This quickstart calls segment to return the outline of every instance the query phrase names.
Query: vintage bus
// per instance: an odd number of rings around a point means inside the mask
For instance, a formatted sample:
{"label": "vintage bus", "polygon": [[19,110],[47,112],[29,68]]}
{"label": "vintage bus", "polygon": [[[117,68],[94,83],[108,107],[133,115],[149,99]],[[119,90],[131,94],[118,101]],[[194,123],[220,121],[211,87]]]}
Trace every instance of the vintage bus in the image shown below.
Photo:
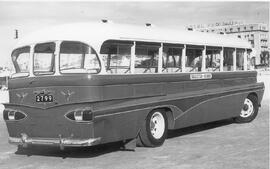
{"label": "vintage bus", "polygon": [[9,80],[8,84],[9,92],[9,103],[5,104],[3,115],[9,134],[9,143],[25,147],[29,145],[54,145],[63,148],[69,146],[75,147],[86,146],[122,141],[129,146],[139,145],[150,147],[159,146],[164,143],[168,130],[177,129],[209,122],[232,118],[237,122],[242,123],[251,122],[257,115],[264,91],[264,84],[257,82],[257,72],[250,70],[249,63],[251,49],[249,43],[240,39],[227,35],[222,35],[189,31],[183,31],[144,26],[124,25],[112,23],[77,23],[52,27],[33,33],[19,41],[11,56],[16,72]]}

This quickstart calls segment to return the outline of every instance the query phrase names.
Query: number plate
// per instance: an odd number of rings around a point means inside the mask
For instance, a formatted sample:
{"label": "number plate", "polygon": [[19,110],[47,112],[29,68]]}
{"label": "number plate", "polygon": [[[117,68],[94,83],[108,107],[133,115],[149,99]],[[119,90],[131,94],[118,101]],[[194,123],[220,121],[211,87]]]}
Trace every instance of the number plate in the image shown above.
{"label": "number plate", "polygon": [[53,96],[49,94],[40,94],[36,95],[36,102],[53,102]]}

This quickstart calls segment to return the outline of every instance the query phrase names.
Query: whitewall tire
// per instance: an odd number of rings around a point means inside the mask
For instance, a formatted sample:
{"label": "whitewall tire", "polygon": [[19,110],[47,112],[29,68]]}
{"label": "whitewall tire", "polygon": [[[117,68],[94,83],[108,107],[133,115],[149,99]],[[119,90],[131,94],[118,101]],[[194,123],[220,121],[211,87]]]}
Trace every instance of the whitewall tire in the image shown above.
{"label": "whitewall tire", "polygon": [[245,123],[253,121],[256,117],[258,113],[258,107],[259,109],[258,101],[257,97],[253,95],[250,95],[246,98],[245,98],[242,110],[241,111],[239,116],[235,118],[235,121],[239,123]]}
{"label": "whitewall tire", "polygon": [[148,114],[144,123],[140,131],[139,135],[137,139],[139,139],[138,142],[147,147],[154,147],[159,146],[163,144],[167,136],[168,124],[168,122],[166,114],[162,109],[158,109],[154,110]]}

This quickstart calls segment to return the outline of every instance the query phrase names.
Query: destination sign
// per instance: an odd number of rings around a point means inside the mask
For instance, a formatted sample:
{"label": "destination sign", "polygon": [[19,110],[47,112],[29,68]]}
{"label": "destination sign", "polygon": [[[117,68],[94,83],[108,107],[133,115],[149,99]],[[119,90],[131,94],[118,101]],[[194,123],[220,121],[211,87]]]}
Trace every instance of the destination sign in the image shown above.
{"label": "destination sign", "polygon": [[190,78],[191,80],[206,79],[212,79],[212,74],[210,73],[201,73],[197,74],[190,74]]}

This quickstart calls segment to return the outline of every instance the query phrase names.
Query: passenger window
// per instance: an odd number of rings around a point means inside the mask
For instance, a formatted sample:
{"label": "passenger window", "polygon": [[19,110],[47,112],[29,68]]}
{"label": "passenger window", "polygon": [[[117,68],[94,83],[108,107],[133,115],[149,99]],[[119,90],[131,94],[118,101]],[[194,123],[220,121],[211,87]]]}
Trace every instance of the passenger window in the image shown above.
{"label": "passenger window", "polygon": [[221,56],[220,54],[220,50],[206,50],[206,71],[214,72],[215,71],[220,71],[220,60]]}
{"label": "passenger window", "polygon": [[254,70],[255,62],[254,57],[252,57],[252,52],[253,51],[249,50],[247,52],[247,70]]}
{"label": "passenger window", "polygon": [[146,43],[144,44],[140,44],[136,45],[135,56],[136,54],[135,65],[135,73],[157,73],[158,69],[158,62],[159,48],[160,46],[149,45]]}
{"label": "passenger window", "polygon": [[223,66],[223,70],[226,71],[233,71],[233,53],[234,49],[230,49],[224,48],[224,53],[223,58],[224,56]]}
{"label": "passenger window", "polygon": [[130,65],[131,51],[131,47],[133,44],[132,42],[118,41],[108,41],[104,43],[101,48],[101,52],[100,52],[104,61],[107,73],[117,74],[130,73]]}
{"label": "passenger window", "polygon": [[91,73],[96,74],[94,73],[99,73],[101,69],[99,60],[96,53],[93,48],[83,43],[79,42],[66,41],[61,43],[60,48],[60,69],[61,73]]}
{"label": "passenger window", "polygon": [[236,54],[236,70],[244,70],[244,52],[246,52],[242,49],[237,49]]}
{"label": "passenger window", "polygon": [[186,72],[200,72],[202,67],[202,50],[200,49],[186,49]]}
{"label": "passenger window", "polygon": [[162,68],[162,72],[165,73],[170,73],[181,72],[181,64],[182,48],[177,48],[168,46],[164,46],[163,49],[162,64],[163,62]]}

